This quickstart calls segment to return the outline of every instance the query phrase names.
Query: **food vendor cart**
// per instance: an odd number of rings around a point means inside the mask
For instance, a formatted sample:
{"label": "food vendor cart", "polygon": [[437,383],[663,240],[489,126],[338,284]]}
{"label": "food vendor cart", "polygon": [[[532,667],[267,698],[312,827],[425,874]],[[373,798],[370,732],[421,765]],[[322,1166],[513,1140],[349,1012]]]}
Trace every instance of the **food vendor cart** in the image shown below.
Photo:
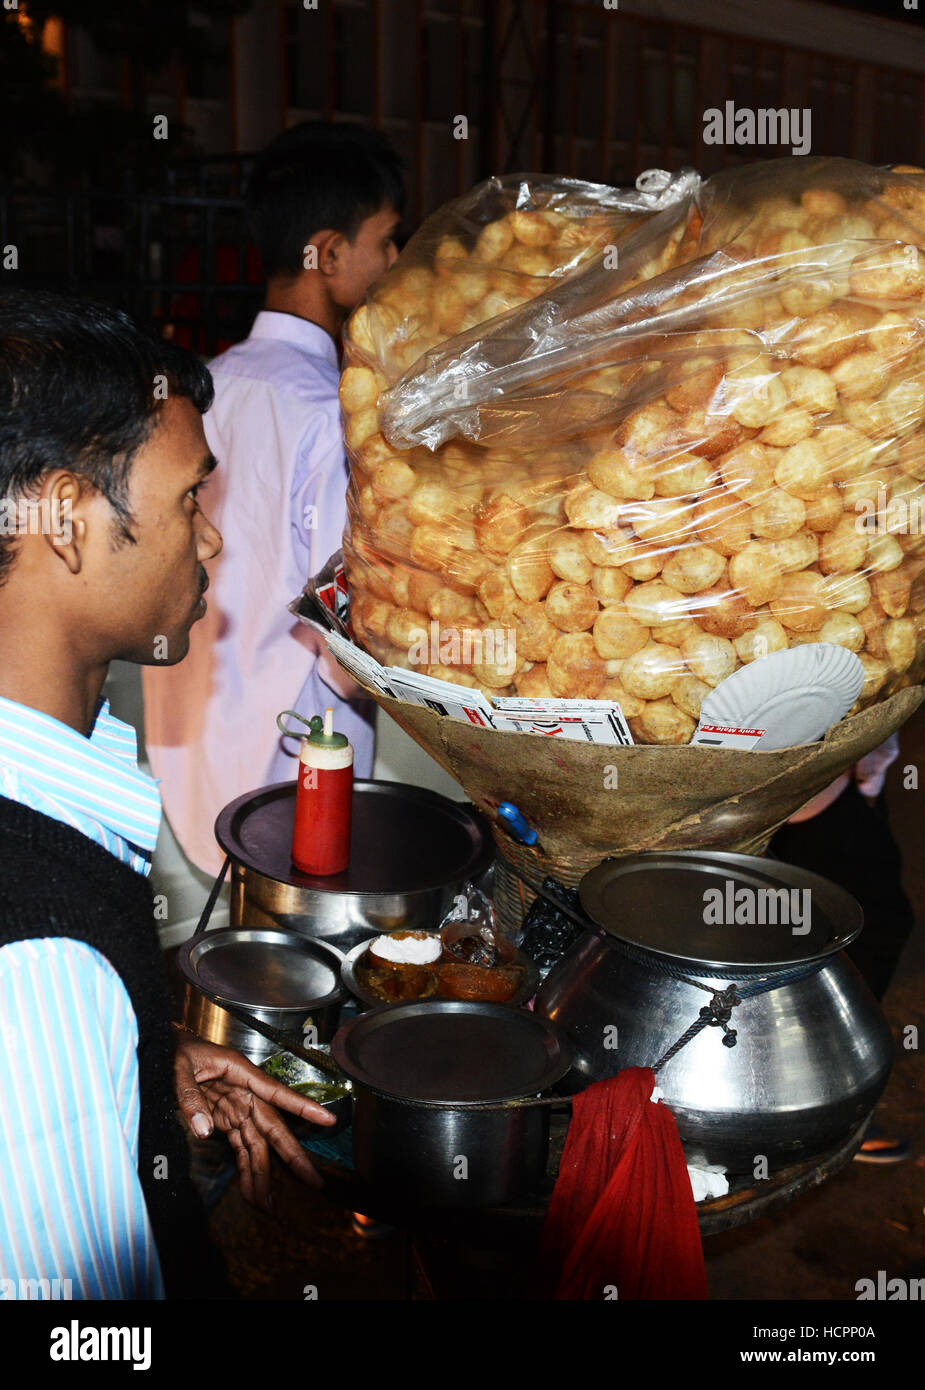
{"label": "food vendor cart", "polygon": [[[370,1011],[340,1025],[331,1047],[355,1097],[351,1144],[319,1151],[331,1188],[356,1210],[413,1227],[421,1246],[455,1219],[540,1223],[570,1121],[555,1107],[630,1068],[653,1069],[692,1168],[722,1168],[729,1192],[697,1203],[704,1235],[748,1221],[826,1179],[853,1156],[889,1072],[889,1033],[872,998],[841,953],[861,928],[856,906],[835,886],[762,857],[774,830],[902,725],[923,700],[925,601],[921,528],[902,527],[925,484],[925,174],[805,157],[727,171],[703,183],[691,173],[645,180],[629,192],[546,178],[491,179],[428,220],[348,323],[341,392],[351,473],[345,550],[291,607],[316,626],[343,667],[464,787],[494,858],[492,926],[478,930],[491,959],[462,958],[441,917],[488,861],[447,861],[432,799],[425,822],[382,857],[368,826],[347,871],[370,881],[322,885],[299,879],[286,861],[291,809],[278,788],[257,795],[273,832],[261,839],[228,832],[242,805],[229,808],[218,835],[235,862],[237,927],[266,923],[345,947],[342,981]],[[545,899],[579,930],[534,996],[494,999],[500,969],[525,971],[533,958],[501,960],[501,943],[523,952],[537,901]],[[479,1148],[478,1110],[501,1154],[530,1152],[504,1191],[452,1183],[446,1166]],[[747,902],[785,902],[805,892],[806,916],[748,917]],[[379,940],[440,935],[431,958],[393,955]],[[376,915],[344,901],[352,890],[393,904]],[[427,1202],[414,1201],[397,1178],[404,1161]],[[411,910],[422,868],[431,899]],[[439,1125],[469,1138],[437,1143]],[[407,882],[385,882],[398,864]]]}

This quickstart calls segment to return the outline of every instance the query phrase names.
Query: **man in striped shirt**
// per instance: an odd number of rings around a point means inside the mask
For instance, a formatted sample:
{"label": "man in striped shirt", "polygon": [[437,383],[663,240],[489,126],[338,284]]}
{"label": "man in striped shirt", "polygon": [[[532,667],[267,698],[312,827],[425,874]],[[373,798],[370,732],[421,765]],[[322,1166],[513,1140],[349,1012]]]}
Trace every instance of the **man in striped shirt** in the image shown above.
{"label": "man in striped shirt", "polygon": [[220,551],[221,538],[199,508],[198,491],[214,466],[200,420],[212,397],[209,373],[194,357],[143,333],[119,311],[16,289],[0,293],[0,1276],[1,1288],[67,1287],[81,1299],[217,1296],[222,1273],[207,1247],[203,1214],[192,1189],[177,1105],[196,1134],[225,1131],[236,1150],[244,1195],[267,1206],[270,1145],[308,1182],[317,1177],[273,1106],[325,1124],[327,1112],[266,1077],[237,1054],[170,1029],[170,994],[158,945],[147,873],[162,814],[156,784],[137,768],[134,730],[113,718],[100,695],[110,660],[176,662],[187,653],[190,627],[205,612],[206,563]]}

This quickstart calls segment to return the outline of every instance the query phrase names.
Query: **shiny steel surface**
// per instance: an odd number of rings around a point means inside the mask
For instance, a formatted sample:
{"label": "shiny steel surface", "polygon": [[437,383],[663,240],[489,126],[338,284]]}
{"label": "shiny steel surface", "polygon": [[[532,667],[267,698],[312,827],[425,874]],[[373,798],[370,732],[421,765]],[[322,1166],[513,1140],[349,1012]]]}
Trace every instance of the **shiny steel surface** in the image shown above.
{"label": "shiny steel surface", "polygon": [[329,943],[312,941],[298,934],[266,929],[230,928],[206,933],[187,942],[180,954],[180,966],[187,978],[221,999],[246,1008],[272,1008],[282,1010],[304,1010],[306,1000],[322,1006],[341,996],[339,974],[342,963],[341,953]]}
{"label": "shiny steel surface", "polygon": [[250,1061],[261,1062],[278,1048],[276,1044],[225,1011],[202,994],[201,987],[217,997],[244,1008],[272,1027],[298,1035],[309,1020],[317,1030],[318,1041],[329,1041],[335,1030],[346,991],[340,982],[341,952],[330,943],[276,930],[224,929],[195,936],[181,947],[176,961],[186,981],[183,1022],[204,1039],[240,1050]]}
{"label": "shiny steel surface", "polygon": [[504,1101],[537,1094],[555,1084],[570,1067],[570,1051],[547,1021],[528,1010],[513,1010],[507,1005],[483,1002],[426,1000],[385,1006],[364,1013],[344,1024],[332,1042],[332,1054],[344,1073],[356,1082],[400,1100],[433,1102],[453,1106]]}
{"label": "shiny steel surface", "polygon": [[[273,1052],[262,1064],[262,1069],[274,1078],[291,1087],[307,1082],[331,1085],[332,1076],[286,1050]],[[336,1116],[336,1124],[323,1129],[305,1120],[290,1114],[286,1116],[286,1124],[297,1135],[308,1138],[333,1137],[352,1122],[353,1094],[348,1090],[346,1095],[316,1102]],[[277,1064],[274,1068],[270,1063]]]}
{"label": "shiny steel surface", "polygon": [[550,1118],[548,1107],[469,1111],[464,1108],[413,1108],[361,1086],[354,1087],[353,1154],[355,1169],[368,1183],[380,1187],[391,1200],[409,1207],[460,1208],[503,1205],[542,1185],[547,1166]]}
{"label": "shiny steel surface", "polygon": [[[661,851],[606,860],[580,880],[579,893],[583,911],[609,935],[661,955],[733,968],[788,967],[829,956],[849,945],[860,933],[864,918],[858,902],[839,886],[818,875],[777,860],[729,852]],[[745,889],[744,907],[750,896],[772,920],[745,925],[705,921],[705,892],[720,893],[724,905],[735,906],[735,895]],[[805,901],[810,917],[793,932],[788,921],[791,904],[800,913]]]}
{"label": "shiny steel surface", "polygon": [[493,856],[492,840],[476,811],[425,789],[392,782],[356,781],[354,788],[350,867],[340,875],[321,877],[302,874],[291,863],[290,853],[295,803],[295,781],[269,786],[236,800],[223,810],[216,823],[216,837],[232,858],[231,922],[238,925],[278,927],[330,941],[345,951],[368,936],[396,929],[435,929],[467,879],[478,879],[488,869]]}
{"label": "shiny steel surface", "polygon": [[[737,1046],[723,1047],[721,1029],[709,1025],[667,1062],[656,1079],[675,1117],[689,1162],[720,1164],[735,1172],[752,1172],[757,1155],[766,1155],[771,1166],[803,1161],[826,1151],[848,1135],[873,1108],[888,1079],[892,1054],[891,1035],[879,1007],[858,972],[844,955],[836,955],[816,974],[741,1003],[732,1013],[729,1025],[737,1030]],[[567,1036],[576,1052],[568,1086],[575,1090],[629,1066],[652,1066],[693,1022],[710,995],[656,970],[651,962],[630,960],[608,936],[588,932],[551,972],[538,993],[536,1007]],[[699,978],[689,958],[672,962],[692,978]],[[722,990],[731,981],[711,978],[702,982]]]}
{"label": "shiny steel surface", "polygon": [[[185,989],[182,1020],[187,1027],[204,1039],[239,1051],[249,1060],[258,1065],[280,1048],[278,1042],[271,1040],[229,1015],[224,1009],[208,1000],[188,982]],[[318,1042],[329,1042],[338,1027],[341,1004],[339,1000],[323,1008],[311,1007],[299,1011],[294,1022],[291,1014],[278,1010],[251,1009],[258,1019],[286,1032],[301,1032],[303,1023],[310,1022],[317,1030]]]}

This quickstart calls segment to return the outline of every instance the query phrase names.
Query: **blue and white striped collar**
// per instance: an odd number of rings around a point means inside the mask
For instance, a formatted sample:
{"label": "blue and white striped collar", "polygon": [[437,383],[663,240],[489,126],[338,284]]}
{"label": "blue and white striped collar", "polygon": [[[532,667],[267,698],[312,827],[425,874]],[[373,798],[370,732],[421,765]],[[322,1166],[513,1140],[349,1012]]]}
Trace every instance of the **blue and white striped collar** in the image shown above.
{"label": "blue and white striped collar", "polygon": [[23,793],[17,799],[30,800],[29,792],[37,793],[37,805],[45,803],[62,808],[59,816],[105,844],[109,837],[94,833],[97,826],[150,856],[156,844],[163,810],[156,782],[138,768],[136,730],[110,714],[109,700],[102,700],[88,738],[49,715],[0,696],[0,767],[15,774]]}

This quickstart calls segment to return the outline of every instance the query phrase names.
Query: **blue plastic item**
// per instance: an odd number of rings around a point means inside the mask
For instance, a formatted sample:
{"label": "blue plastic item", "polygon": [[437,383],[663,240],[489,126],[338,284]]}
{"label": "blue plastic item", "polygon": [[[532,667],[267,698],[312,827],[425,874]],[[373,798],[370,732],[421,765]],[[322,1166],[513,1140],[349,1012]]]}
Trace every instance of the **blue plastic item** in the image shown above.
{"label": "blue plastic item", "polygon": [[531,828],[519,810],[512,802],[501,802],[497,808],[498,813],[512,837],[521,843],[529,846],[535,844],[538,839],[537,832]]}

